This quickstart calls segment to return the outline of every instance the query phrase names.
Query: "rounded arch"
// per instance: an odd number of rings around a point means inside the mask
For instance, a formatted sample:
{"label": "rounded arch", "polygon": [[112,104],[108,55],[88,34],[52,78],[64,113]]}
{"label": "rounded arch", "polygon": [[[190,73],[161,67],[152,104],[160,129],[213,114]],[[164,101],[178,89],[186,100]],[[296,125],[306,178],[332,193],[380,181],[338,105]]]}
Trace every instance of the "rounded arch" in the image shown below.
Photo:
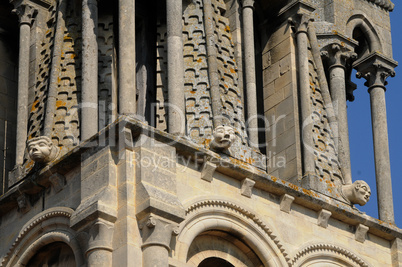
{"label": "rounded arch", "polygon": [[73,212],[72,209],[64,207],[53,207],[38,214],[25,224],[0,265],[0,267],[17,266],[25,266],[29,261],[42,247],[55,242],[62,242],[68,245],[73,251],[77,266],[84,264],[84,259],[82,251],[76,237],[76,233],[70,227],[70,218]]}
{"label": "rounded arch", "polygon": [[352,267],[356,266],[363,267],[372,267],[357,255],[356,253],[352,252],[348,249],[346,249],[339,245],[334,244],[322,243],[312,243],[307,245],[297,253],[293,258],[291,262],[291,266],[299,267],[308,266],[343,266]]}
{"label": "rounded arch", "polygon": [[370,21],[365,14],[361,13],[356,13],[349,18],[346,25],[346,32],[347,36],[353,37],[353,35],[356,29],[360,29],[360,30],[364,35],[367,40],[369,48],[369,52],[371,53],[376,51],[381,52],[382,52],[382,45],[380,39],[376,30],[374,26]]}
{"label": "rounded arch", "polygon": [[175,256],[181,261],[187,262],[190,247],[194,240],[201,235],[213,231],[219,231],[230,234],[248,246],[265,266],[288,266],[291,261],[283,245],[267,224],[260,219],[253,210],[244,207],[240,204],[230,199],[222,199],[222,197],[209,197],[208,199],[204,198],[195,199],[186,206],[186,220],[181,223],[177,243]]}

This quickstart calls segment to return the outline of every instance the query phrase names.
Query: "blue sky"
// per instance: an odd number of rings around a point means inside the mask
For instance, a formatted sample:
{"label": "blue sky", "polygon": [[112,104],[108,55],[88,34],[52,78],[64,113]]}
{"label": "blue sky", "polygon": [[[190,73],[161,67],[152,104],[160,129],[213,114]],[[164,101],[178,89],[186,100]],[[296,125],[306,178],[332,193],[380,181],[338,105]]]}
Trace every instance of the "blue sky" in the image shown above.
{"label": "blue sky", "polygon": [[[391,166],[391,174],[393,186],[393,194],[396,225],[402,229],[402,193],[400,192],[402,188],[402,87],[402,5],[396,1],[392,1],[396,4],[394,11],[390,13],[391,17],[391,24],[393,43],[393,57],[401,65],[395,69],[397,75],[393,78],[388,78],[388,83],[386,94],[388,125]],[[370,101],[368,92],[362,81],[358,81],[352,80],[358,84],[358,88],[355,92],[355,101],[348,104],[348,113],[351,153],[352,173],[352,180],[365,180],[370,186],[372,190],[372,195],[370,201],[363,207],[356,207],[373,217],[378,218],[374,159],[371,124]]]}

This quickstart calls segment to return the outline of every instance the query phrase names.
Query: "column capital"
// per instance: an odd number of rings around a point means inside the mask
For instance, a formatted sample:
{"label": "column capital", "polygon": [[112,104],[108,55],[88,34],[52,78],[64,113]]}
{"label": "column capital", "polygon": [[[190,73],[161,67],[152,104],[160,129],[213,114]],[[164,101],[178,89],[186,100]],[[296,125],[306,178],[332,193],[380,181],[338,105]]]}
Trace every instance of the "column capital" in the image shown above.
{"label": "column capital", "polygon": [[278,19],[283,18],[283,19],[288,18],[288,22],[295,28],[296,33],[304,32],[307,33],[307,27],[309,22],[313,20],[312,13],[316,8],[302,0],[298,0],[288,5],[281,9],[278,15]]}
{"label": "column capital", "polygon": [[173,235],[178,235],[178,223],[168,220],[152,214],[150,214],[141,224],[140,228],[142,231],[143,235],[143,243],[142,248],[150,246],[161,246],[165,248],[170,252],[170,245],[171,239]]}
{"label": "column capital", "polygon": [[386,80],[389,76],[394,77],[395,73],[394,68],[399,64],[392,59],[388,58],[381,54],[375,52],[353,63],[353,67],[358,71],[356,75],[357,78],[365,78],[366,80],[365,85],[370,88],[375,87],[384,87],[384,91],[387,84]]}
{"label": "column capital", "polygon": [[314,20],[311,15],[300,11],[298,11],[297,14],[292,17],[288,19],[288,21],[292,26],[295,30],[296,34],[302,33],[302,32],[307,34],[307,30],[309,22]]}
{"label": "column capital", "polygon": [[254,6],[255,0],[242,0],[242,3],[243,9],[246,8],[250,8],[254,9]]}
{"label": "column capital", "polygon": [[357,54],[349,49],[340,45],[336,43],[333,44],[328,46],[327,46],[321,51],[321,55],[322,57],[327,59],[329,64],[329,69],[333,68],[334,67],[340,67],[345,68],[348,61],[353,61],[357,59]]}
{"label": "column capital", "polygon": [[25,24],[29,24],[27,25],[31,26],[38,12],[38,11],[35,7],[28,3],[28,1],[12,1],[10,2],[14,5],[15,9],[12,10],[12,12],[18,15],[19,19],[20,25]]}

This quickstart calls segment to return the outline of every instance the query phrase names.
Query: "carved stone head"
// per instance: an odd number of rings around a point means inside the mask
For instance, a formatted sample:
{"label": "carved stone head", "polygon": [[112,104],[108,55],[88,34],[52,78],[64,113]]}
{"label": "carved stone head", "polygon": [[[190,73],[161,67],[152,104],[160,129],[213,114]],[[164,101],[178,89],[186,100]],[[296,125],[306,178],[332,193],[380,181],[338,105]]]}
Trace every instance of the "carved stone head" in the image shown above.
{"label": "carved stone head", "polygon": [[58,149],[49,138],[45,136],[40,136],[42,137],[39,137],[28,140],[27,144],[28,152],[29,156],[33,161],[41,163],[47,163],[53,160],[57,157]]}
{"label": "carved stone head", "polygon": [[222,150],[227,149],[232,145],[236,138],[235,132],[233,128],[230,126],[219,125],[221,126],[216,127],[214,131],[213,130],[213,135],[214,139],[213,139],[211,144],[211,148],[218,150]]}
{"label": "carved stone head", "polygon": [[358,205],[363,206],[369,201],[371,194],[371,190],[369,186],[365,181],[361,180],[357,180],[357,181],[350,185],[346,185],[342,187],[342,192],[343,194],[346,198],[348,200],[353,204],[360,204]]}

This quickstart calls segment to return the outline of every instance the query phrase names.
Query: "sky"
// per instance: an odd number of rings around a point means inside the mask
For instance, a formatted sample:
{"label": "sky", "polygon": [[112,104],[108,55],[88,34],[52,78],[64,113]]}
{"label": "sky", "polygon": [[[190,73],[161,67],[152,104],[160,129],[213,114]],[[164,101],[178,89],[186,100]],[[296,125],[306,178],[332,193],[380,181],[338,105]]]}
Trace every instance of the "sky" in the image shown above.
{"label": "sky", "polygon": [[[395,0],[395,7],[394,11],[390,13],[393,49],[393,59],[399,62],[400,66],[395,69],[397,75],[393,78],[389,77],[386,93],[386,98],[388,125],[390,155],[391,167],[391,175],[393,187],[393,194],[395,218],[396,225],[400,228],[402,228],[402,156],[402,51],[402,4]],[[348,102],[348,118],[350,141],[352,172],[352,180],[365,180],[371,188],[372,194],[369,202],[363,207],[357,206],[357,208],[373,217],[378,218],[377,198],[376,188],[374,158],[371,122],[370,100],[367,88],[363,84],[364,79],[360,80],[354,79],[352,81],[358,84],[358,88],[354,93],[356,99],[352,102]]]}

